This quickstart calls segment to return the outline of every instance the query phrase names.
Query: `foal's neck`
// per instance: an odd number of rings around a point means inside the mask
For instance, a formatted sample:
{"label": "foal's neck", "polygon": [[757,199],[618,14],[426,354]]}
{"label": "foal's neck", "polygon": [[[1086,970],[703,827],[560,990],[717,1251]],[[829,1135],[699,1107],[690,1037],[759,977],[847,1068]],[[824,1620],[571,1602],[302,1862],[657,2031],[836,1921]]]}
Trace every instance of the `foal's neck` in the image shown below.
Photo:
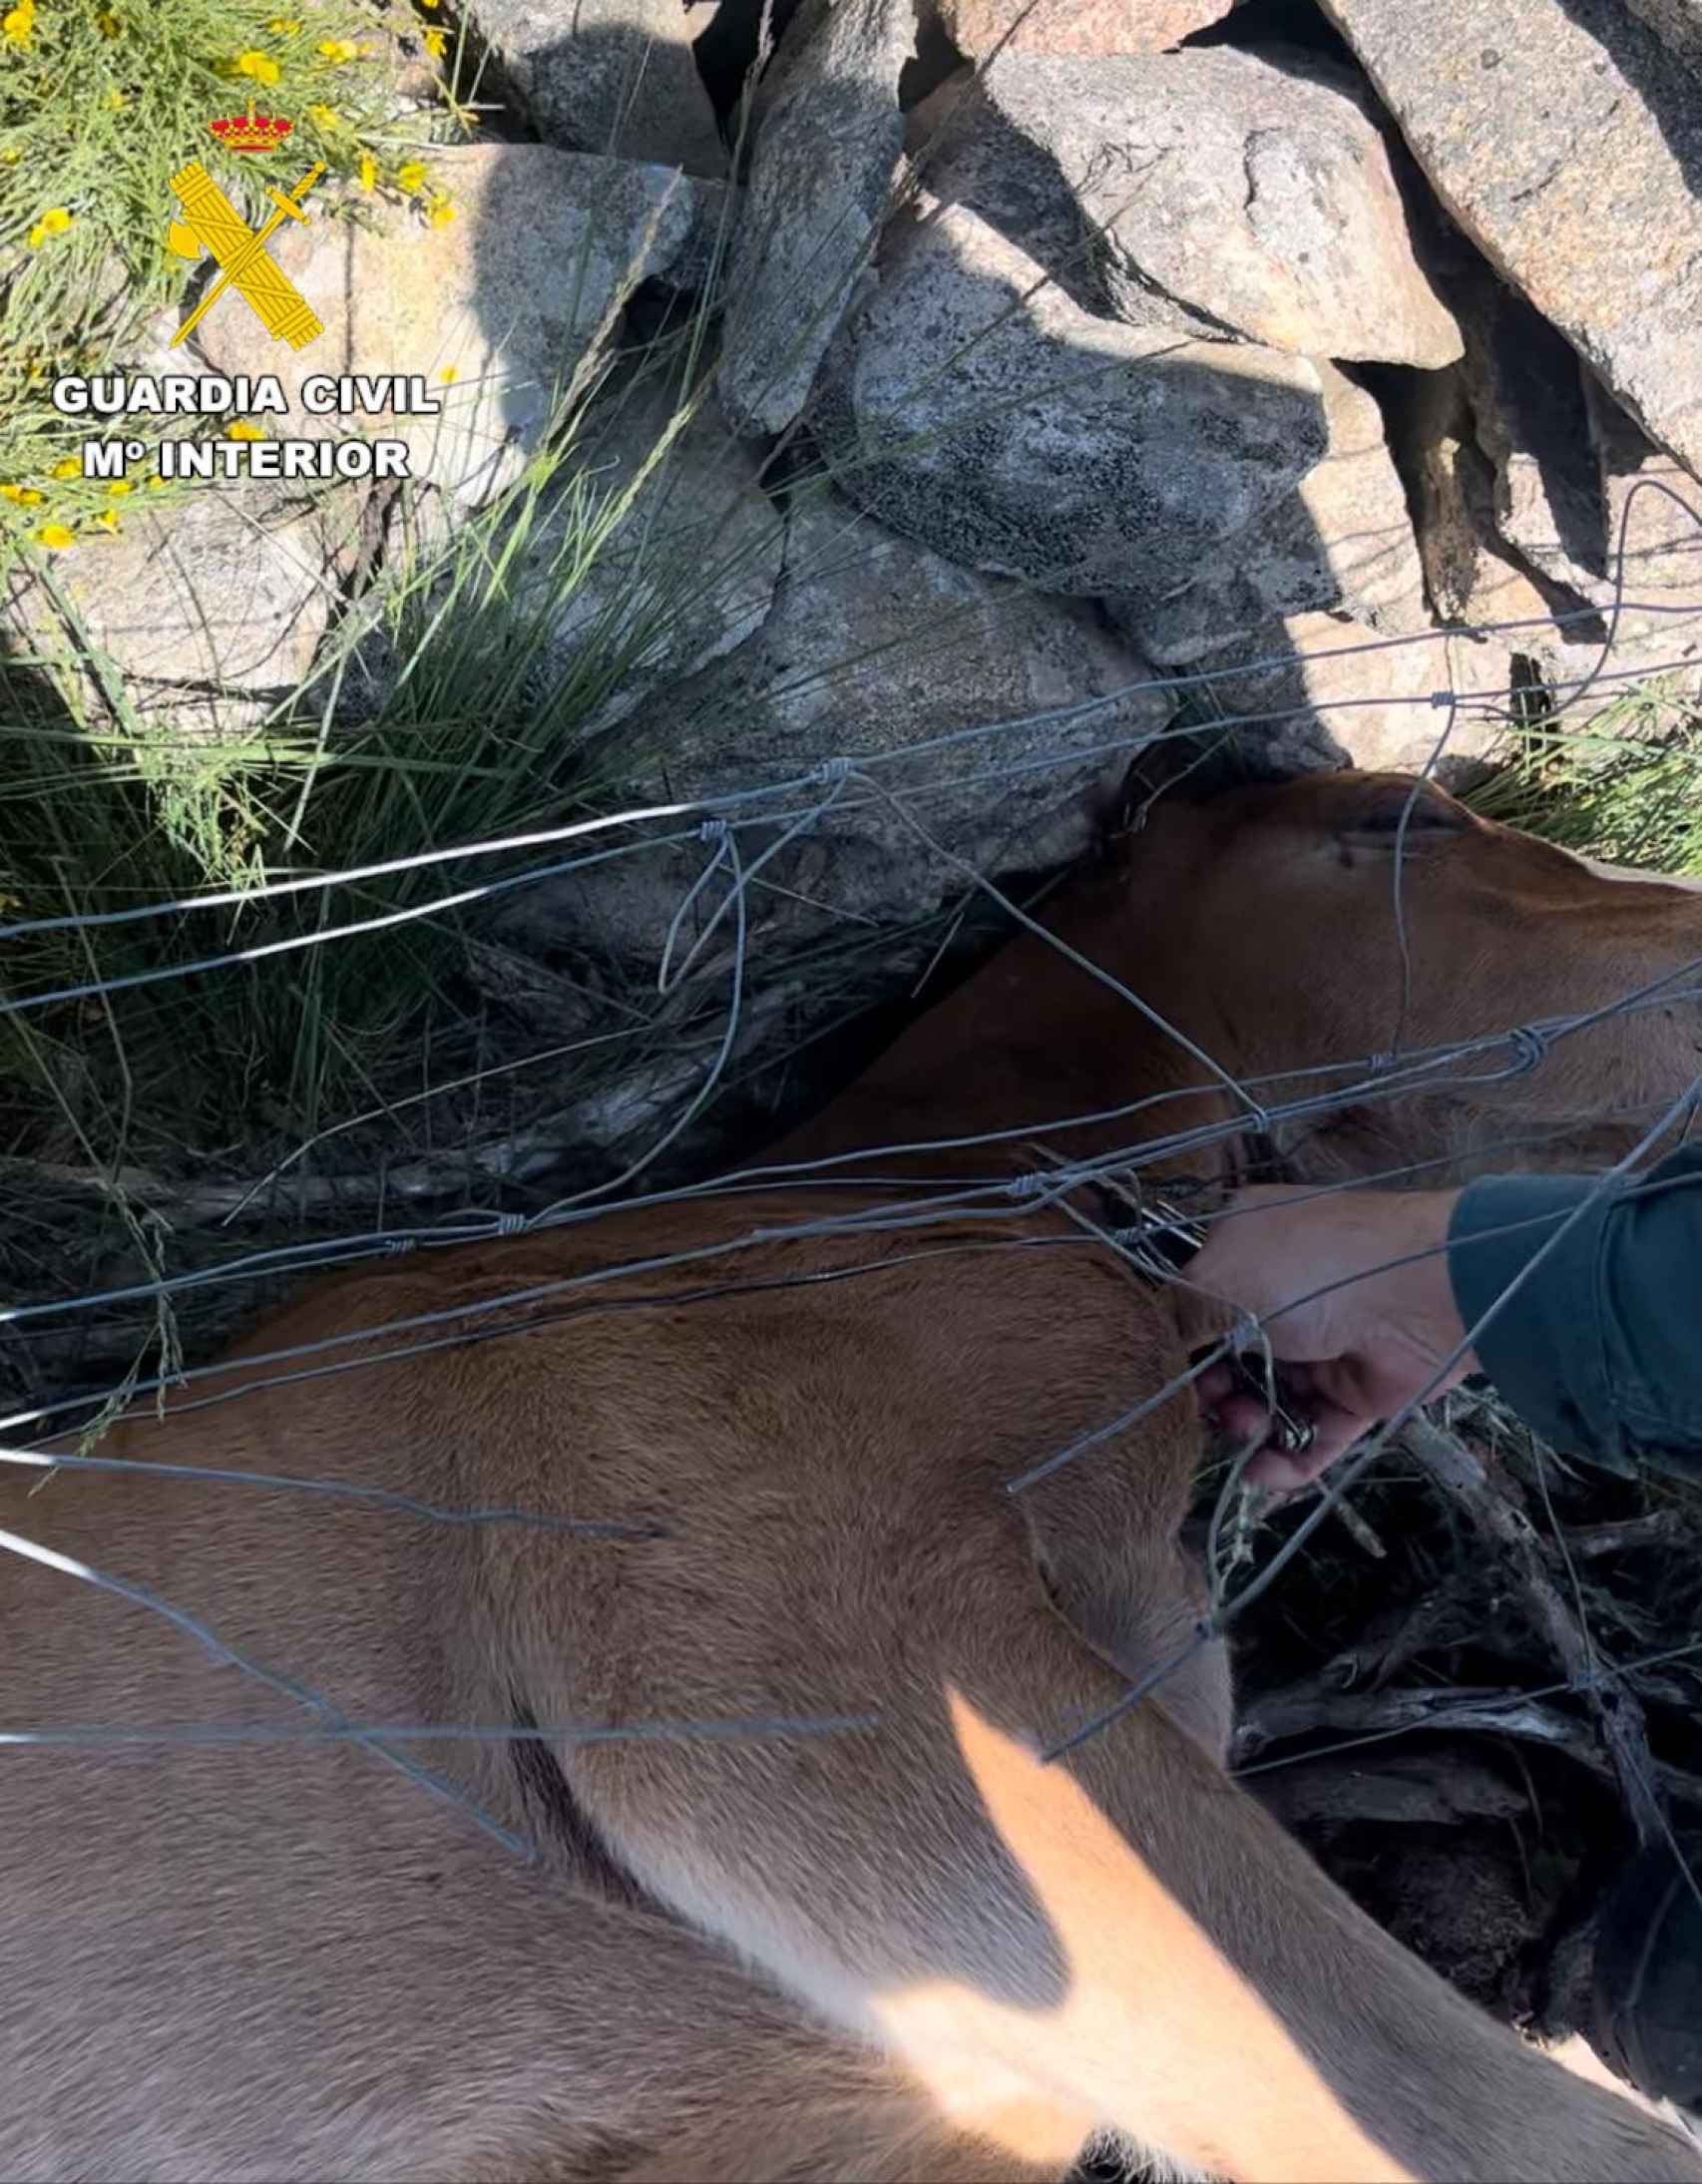
{"label": "foal's neck", "polygon": [[[1174,1034],[1210,1052],[1211,1028],[1180,1019],[1172,1002],[1147,998],[1154,967],[1102,966],[1117,986],[1095,977],[1040,936],[1025,934],[912,1026],[826,1109],[786,1137],[771,1153],[776,1162],[823,1159],[855,1152],[880,1153],[867,1163],[872,1172],[940,1176],[1012,1174],[1056,1161],[1102,1160],[1124,1148],[1198,1135],[1200,1142],[1165,1150],[1152,1165],[1157,1176],[1220,1180],[1234,1163],[1235,1139],[1223,1126],[1238,1111],[1235,1096]],[[1091,896],[1084,905],[1071,893],[1056,922],[1064,938],[1092,962],[1101,959],[1080,928],[1093,926]],[[1151,1016],[1134,1006],[1128,991],[1145,1000]]]}

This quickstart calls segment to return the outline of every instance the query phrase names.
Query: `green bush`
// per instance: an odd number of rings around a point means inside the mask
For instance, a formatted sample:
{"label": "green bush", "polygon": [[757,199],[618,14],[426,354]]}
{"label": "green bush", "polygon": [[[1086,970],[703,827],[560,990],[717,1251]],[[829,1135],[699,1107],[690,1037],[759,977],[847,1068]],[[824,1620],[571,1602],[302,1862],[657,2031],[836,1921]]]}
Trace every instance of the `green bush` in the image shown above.
{"label": "green bush", "polygon": [[[460,46],[432,20],[442,0],[0,0],[0,557],[23,544],[50,550],[123,522],[125,512],[103,486],[82,483],[75,452],[85,430],[53,409],[47,394],[56,376],[121,365],[150,315],[181,297],[194,266],[172,239],[178,209],[170,181],[191,159],[213,157],[218,181],[253,224],[268,211],[267,188],[292,189],[314,162],[363,193],[413,198],[432,218],[454,217],[430,170],[430,142],[467,133],[478,119],[462,93]],[[244,112],[249,103],[294,125],[279,150],[219,160],[208,126],[213,117]],[[429,72],[439,96],[429,107],[401,97],[403,64]]]}

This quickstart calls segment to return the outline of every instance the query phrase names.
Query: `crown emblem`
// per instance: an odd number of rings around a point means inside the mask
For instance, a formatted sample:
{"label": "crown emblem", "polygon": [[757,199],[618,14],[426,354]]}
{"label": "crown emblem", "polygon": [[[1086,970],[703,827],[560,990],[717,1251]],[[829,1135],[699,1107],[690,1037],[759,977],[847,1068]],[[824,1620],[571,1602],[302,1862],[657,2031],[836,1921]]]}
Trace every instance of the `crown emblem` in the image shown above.
{"label": "crown emblem", "polygon": [[258,114],[251,100],[246,116],[215,119],[209,125],[212,132],[225,150],[244,154],[269,152],[281,146],[293,130],[294,124],[286,118]]}

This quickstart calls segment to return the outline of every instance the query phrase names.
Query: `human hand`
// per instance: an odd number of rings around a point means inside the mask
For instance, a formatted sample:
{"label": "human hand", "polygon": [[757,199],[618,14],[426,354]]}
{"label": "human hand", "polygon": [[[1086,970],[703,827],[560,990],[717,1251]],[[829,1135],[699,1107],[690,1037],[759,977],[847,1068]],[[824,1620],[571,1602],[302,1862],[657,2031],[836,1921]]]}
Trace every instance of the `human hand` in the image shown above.
{"label": "human hand", "polygon": [[1263,1486],[1295,1488],[1317,1477],[1373,1425],[1426,1393],[1442,1393],[1478,1368],[1471,1351],[1443,1370],[1465,1335],[1449,1275],[1446,1241],[1458,1192],[1352,1190],[1301,1195],[1282,1186],[1241,1190],[1210,1226],[1208,1239],[1188,1268],[1187,1281],[1199,1297],[1183,1307],[1183,1319],[1199,1337],[1222,1329],[1210,1299],[1259,1319],[1282,1374],[1285,1405],[1313,1426],[1315,1437],[1303,1455],[1289,1456],[1268,1441],[1270,1412],[1225,1358],[1195,1383],[1203,1414],[1237,1439],[1262,1442],[1245,1475]]}

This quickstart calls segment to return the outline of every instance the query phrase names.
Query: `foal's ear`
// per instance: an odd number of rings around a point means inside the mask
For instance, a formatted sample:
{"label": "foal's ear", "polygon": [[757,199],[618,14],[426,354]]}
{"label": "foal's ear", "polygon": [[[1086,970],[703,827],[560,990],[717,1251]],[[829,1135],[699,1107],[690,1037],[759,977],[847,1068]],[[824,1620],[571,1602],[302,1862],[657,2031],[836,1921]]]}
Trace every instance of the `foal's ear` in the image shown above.
{"label": "foal's ear", "polygon": [[1328,777],[1329,808],[1321,813],[1333,838],[1345,846],[1392,853],[1399,843],[1404,851],[1415,851],[1476,829],[1483,824],[1462,804],[1433,783],[1413,774],[1345,772]]}

